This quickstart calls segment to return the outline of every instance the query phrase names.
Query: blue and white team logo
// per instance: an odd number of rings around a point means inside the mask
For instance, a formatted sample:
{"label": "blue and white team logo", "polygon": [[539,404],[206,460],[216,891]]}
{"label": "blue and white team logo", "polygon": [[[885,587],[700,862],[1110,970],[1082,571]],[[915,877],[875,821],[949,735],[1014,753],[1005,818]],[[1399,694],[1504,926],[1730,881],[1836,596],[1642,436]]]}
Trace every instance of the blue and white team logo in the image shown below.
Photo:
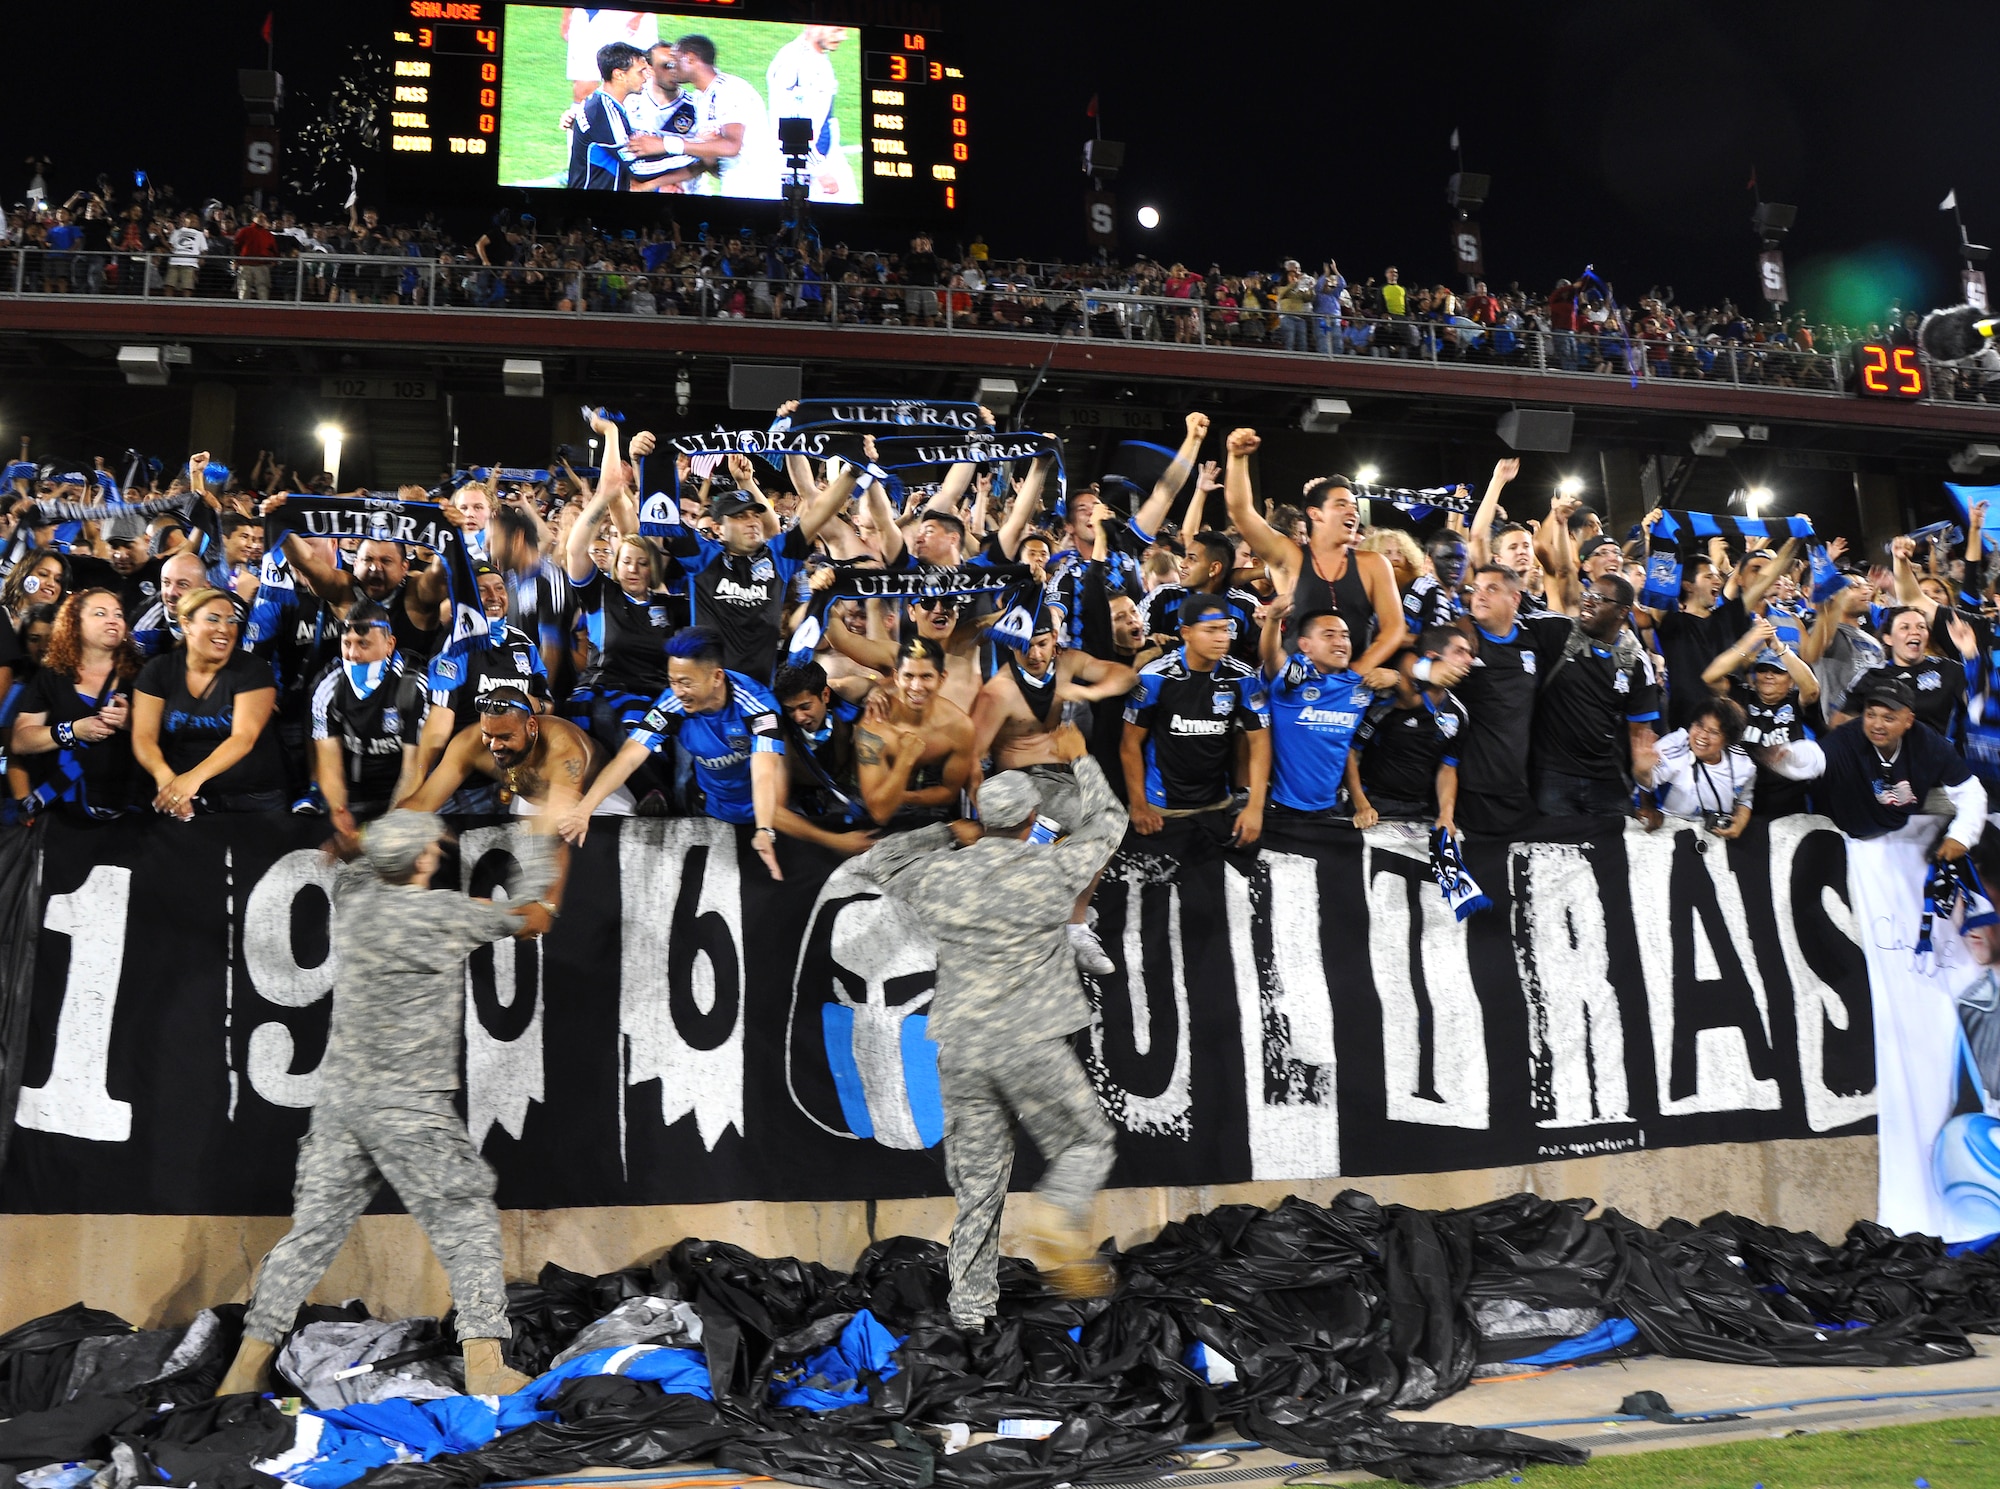
{"label": "blue and white team logo", "polygon": [[385,734],[394,735],[401,733],[400,712],[395,706],[386,707],[382,716],[382,727]]}
{"label": "blue and white team logo", "polygon": [[1918,677],[1917,682],[1918,691],[1936,691],[1942,688],[1942,675],[1935,671],[1926,671]]}
{"label": "blue and white team logo", "polygon": [[1773,722],[1777,724],[1788,724],[1794,722],[1795,716],[1793,706],[1788,703],[1781,706],[1773,715]]}
{"label": "blue and white team logo", "polygon": [[752,581],[767,581],[775,579],[775,566],[768,557],[761,557],[754,561],[751,567],[749,576]]}
{"label": "blue and white team logo", "polygon": [[524,676],[530,675],[532,670],[530,659],[523,653],[516,651],[513,655],[513,660],[518,673]]}
{"label": "blue and white team logo", "polygon": [[1523,672],[1531,676],[1536,675],[1536,655],[1531,651],[1524,651],[1521,655],[1521,664]]}
{"label": "blue and white team logo", "polygon": [[1309,687],[1302,690],[1301,698],[1308,703],[1317,701],[1321,696],[1321,690],[1315,687]]}
{"label": "blue and white team logo", "polygon": [[1440,712],[1436,717],[1436,727],[1440,738],[1449,739],[1455,737],[1459,726],[1459,717],[1454,714]]}
{"label": "blue and white team logo", "polygon": [[652,626],[657,629],[667,628],[671,623],[667,606],[660,604],[649,605],[649,615]]}
{"label": "blue and white team logo", "polygon": [[664,492],[657,492],[648,498],[642,508],[640,518],[642,525],[653,525],[669,527],[680,526],[678,508],[672,497]]}
{"label": "blue and white team logo", "polygon": [[908,1152],[934,1147],[942,1138],[944,1124],[935,1044],[928,1036],[928,1011],[935,992],[936,950],[912,912],[845,865],[827,880],[813,909],[796,967],[786,1037],[786,1079],[795,1107],[825,1132]]}
{"label": "blue and white team logo", "polygon": [[1630,694],[1630,683],[1628,675],[1622,671],[1615,674],[1613,680],[1613,688],[1616,693],[1623,694]]}
{"label": "blue and white team logo", "polygon": [[1219,692],[1212,695],[1212,707],[1215,714],[1220,715],[1228,715],[1233,711],[1235,700],[1234,694],[1229,692]]}

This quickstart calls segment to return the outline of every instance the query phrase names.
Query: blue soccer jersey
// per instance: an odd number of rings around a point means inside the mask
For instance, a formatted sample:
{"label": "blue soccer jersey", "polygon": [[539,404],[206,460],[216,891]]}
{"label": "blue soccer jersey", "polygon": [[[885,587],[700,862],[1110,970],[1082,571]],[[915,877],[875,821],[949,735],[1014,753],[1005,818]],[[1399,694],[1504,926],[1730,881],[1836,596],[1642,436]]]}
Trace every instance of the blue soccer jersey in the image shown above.
{"label": "blue soccer jersey", "polygon": [[1337,806],[1351,743],[1375,697],[1356,673],[1347,670],[1325,675],[1301,653],[1295,653],[1269,688],[1273,757],[1271,801],[1300,812],[1324,812]]}
{"label": "blue soccer jersey", "polygon": [[697,781],[705,795],[707,815],[729,823],[754,823],[750,760],[755,753],[785,754],[778,706],[767,690],[753,679],[732,671],[725,673],[729,693],[722,707],[710,713],[689,713],[671,689],[661,694],[630,738],[656,752],[676,737],[693,759]]}

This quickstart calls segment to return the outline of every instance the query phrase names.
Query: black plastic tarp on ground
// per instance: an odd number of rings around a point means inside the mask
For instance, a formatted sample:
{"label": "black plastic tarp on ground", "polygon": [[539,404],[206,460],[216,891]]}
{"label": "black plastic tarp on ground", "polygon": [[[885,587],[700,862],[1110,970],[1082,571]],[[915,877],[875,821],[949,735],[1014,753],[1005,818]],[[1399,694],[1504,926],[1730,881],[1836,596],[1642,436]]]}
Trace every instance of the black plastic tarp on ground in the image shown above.
{"label": "black plastic tarp on ground", "polygon": [[[1648,1228],[1584,1199],[1553,1201],[1522,1195],[1456,1212],[1385,1206],[1349,1190],[1322,1204],[1292,1197],[1270,1210],[1240,1204],[1189,1217],[1114,1259],[1120,1283],[1113,1297],[1085,1302],[1054,1297],[1031,1265],[1004,1260],[1000,1320],[970,1336],[950,1323],[944,1247],[904,1236],[871,1245],[848,1274],[795,1258],[765,1259],[723,1242],[684,1240],[655,1264],[589,1277],[554,1266],[510,1290],[514,1362],[539,1371],[584,1328],[634,1296],[679,1296],[700,1314],[714,1403],[613,1376],[570,1381],[552,1400],[559,1421],[517,1430],[474,1452],[374,1469],[367,1489],[458,1489],[597,1466],[650,1470],[693,1458],[810,1484],[962,1489],[1043,1489],[1166,1462],[1177,1447],[1227,1430],[1278,1449],[1427,1486],[1467,1483],[1538,1462],[1580,1462],[1581,1452],[1517,1434],[1389,1413],[1438,1408],[1468,1383],[1477,1359],[1508,1359],[1506,1335],[1481,1336],[1481,1317],[1579,1336],[1593,1319],[1630,1318],[1648,1350],[1686,1358],[1781,1365],[1929,1363],[1972,1355],[1968,1332],[2000,1332],[2000,1255],[1947,1255],[1942,1243],[1858,1223],[1839,1245],[1728,1214]],[[194,1396],[220,1367],[214,1354],[169,1382],[180,1411],[155,1414],[157,1383],[85,1408],[58,1405],[81,1339],[112,1341],[88,1353],[141,1370],[159,1348],[121,1321],[77,1306],[0,1336],[0,1388],[17,1413],[0,1442],[123,1444],[148,1454],[164,1481],[253,1489],[251,1463],[287,1430],[249,1397],[212,1407]],[[857,1381],[866,1398],[823,1414],[777,1405],[772,1390],[864,1308],[903,1342],[888,1364]],[[1058,1424],[1046,1438],[1007,1437],[943,1452],[950,1423],[985,1432],[1022,1417]],[[366,1316],[352,1307],[302,1310],[301,1319]]]}

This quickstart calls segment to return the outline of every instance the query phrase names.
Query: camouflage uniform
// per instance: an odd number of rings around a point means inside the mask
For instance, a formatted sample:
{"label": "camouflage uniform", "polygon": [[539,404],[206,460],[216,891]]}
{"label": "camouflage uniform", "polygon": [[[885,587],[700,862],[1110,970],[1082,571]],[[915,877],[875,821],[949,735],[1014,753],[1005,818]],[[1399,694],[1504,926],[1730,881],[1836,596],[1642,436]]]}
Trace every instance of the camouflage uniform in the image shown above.
{"label": "camouflage uniform", "polygon": [[[1113,1134],[1068,1038],[1092,1020],[1066,931],[1077,897],[1093,880],[1122,838],[1128,819],[1096,762],[1085,756],[1074,763],[1079,802],[1070,837],[1050,846],[991,836],[955,853],[948,824],[889,839],[855,861],[858,869],[911,908],[938,945],[937,985],[929,1016],[929,1034],[938,1044],[947,1172],[958,1204],[949,1254],[953,1317],[963,1325],[976,1325],[996,1312],[999,1222],[1013,1156],[1012,1120],[1019,1121],[1048,1163],[1037,1193],[1081,1226],[1114,1158]],[[1010,786],[1024,794],[1021,821],[1033,810],[1034,790],[1018,772],[995,777],[982,790],[982,810]]]}
{"label": "camouflage uniform", "polygon": [[332,1262],[351,1228],[385,1179],[423,1229],[449,1278],[460,1339],[509,1338],[494,1174],[473,1145],[455,1106],[465,1008],[464,959],[475,948],[512,937],[520,922],[506,908],[534,902],[554,878],[554,842],[545,836],[521,834],[513,848],[535,893],[488,907],[456,893],[388,883],[364,863],[344,864],[336,876],[331,942],[337,968],[329,1033],[311,1125],[298,1154],[292,1228],[264,1260],[245,1321],[246,1335],[276,1343],[292,1326],[297,1310]]}

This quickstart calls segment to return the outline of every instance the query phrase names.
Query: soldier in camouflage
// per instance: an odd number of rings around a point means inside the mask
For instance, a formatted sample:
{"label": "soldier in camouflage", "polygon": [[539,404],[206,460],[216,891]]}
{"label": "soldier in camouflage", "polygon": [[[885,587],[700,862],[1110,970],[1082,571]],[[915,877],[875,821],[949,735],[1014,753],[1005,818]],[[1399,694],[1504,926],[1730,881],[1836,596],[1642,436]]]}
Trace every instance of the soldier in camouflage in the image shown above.
{"label": "soldier in camouflage", "polygon": [[398,810],[368,826],[358,841],[359,861],[341,865],[333,888],[332,951],[337,970],[317,1104],[297,1161],[292,1228],[267,1257],[255,1284],[240,1350],[217,1394],[260,1390],[265,1367],[301,1307],[385,1178],[424,1230],[449,1277],[471,1394],[505,1394],[527,1383],[501,1359],[501,1341],[509,1337],[494,1173],[474,1147],[455,1106],[465,1005],[464,960],[473,949],[510,937],[531,939],[548,929],[556,908],[546,896],[557,877],[559,847],[548,815],[512,844],[531,894],[501,903],[429,890],[445,825],[432,814]]}
{"label": "soldier in camouflage", "polygon": [[982,822],[938,824],[887,840],[855,861],[857,869],[911,908],[938,945],[938,969],[928,1031],[938,1045],[946,1166],[957,1204],[949,1251],[952,1317],[962,1328],[979,1329],[997,1313],[1000,1221],[1014,1154],[1012,1123],[1017,1120],[1045,1157],[1034,1228],[1058,1288],[1073,1295],[1099,1295],[1110,1286],[1109,1268],[1095,1260],[1089,1227],[1095,1196],[1113,1166],[1113,1135],[1069,1038],[1092,1020],[1067,932],[1076,898],[1092,882],[1122,839],[1128,818],[1075,727],[1054,731],[1057,758],[1073,764],[1078,800],[1068,837],[1052,845],[1027,841],[1041,803],[1030,775],[1012,771],[987,780],[978,795]]}

